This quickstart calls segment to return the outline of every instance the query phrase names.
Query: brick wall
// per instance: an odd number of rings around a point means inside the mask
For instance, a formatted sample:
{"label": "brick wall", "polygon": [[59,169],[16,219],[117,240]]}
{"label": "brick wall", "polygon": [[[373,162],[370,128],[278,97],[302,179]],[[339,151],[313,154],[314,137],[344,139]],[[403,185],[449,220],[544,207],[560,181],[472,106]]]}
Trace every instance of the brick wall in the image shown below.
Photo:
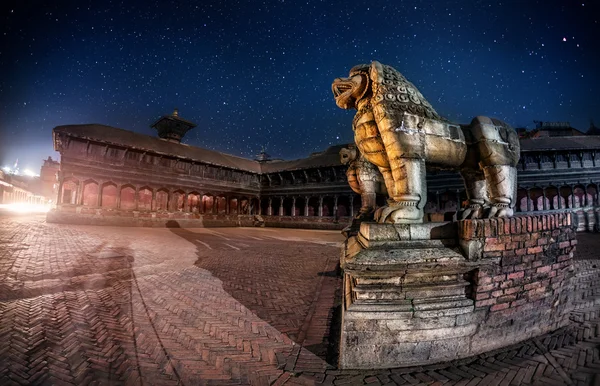
{"label": "brick wall", "polygon": [[479,253],[470,253],[470,260],[477,260],[479,267],[466,275],[472,284],[469,295],[475,301],[475,312],[481,314],[482,320],[479,333],[479,340],[475,335],[473,343],[486,350],[513,343],[560,328],[568,323],[568,312],[571,289],[573,254],[576,244],[576,231],[572,223],[571,213],[554,213],[541,215],[526,215],[505,219],[467,220],[459,224],[459,238],[475,245]]}

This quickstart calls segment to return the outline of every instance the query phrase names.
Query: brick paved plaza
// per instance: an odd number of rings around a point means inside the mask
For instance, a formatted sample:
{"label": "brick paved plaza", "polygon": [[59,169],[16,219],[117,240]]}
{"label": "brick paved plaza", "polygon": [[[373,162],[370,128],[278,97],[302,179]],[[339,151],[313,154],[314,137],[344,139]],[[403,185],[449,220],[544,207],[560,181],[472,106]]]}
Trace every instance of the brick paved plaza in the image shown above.
{"label": "brick paved plaza", "polygon": [[600,385],[600,235],[581,233],[576,258],[575,300],[571,326],[542,337],[473,358],[433,366],[373,371],[343,371],[335,369],[335,342],[330,342],[330,328],[335,328],[341,280],[336,269],[342,237],[338,232],[259,228],[184,229],[180,228],[124,228],[47,224],[43,216],[0,216],[0,385],[58,384],[209,385],[249,384],[263,385],[362,384],[385,385],[405,384],[442,385]]}

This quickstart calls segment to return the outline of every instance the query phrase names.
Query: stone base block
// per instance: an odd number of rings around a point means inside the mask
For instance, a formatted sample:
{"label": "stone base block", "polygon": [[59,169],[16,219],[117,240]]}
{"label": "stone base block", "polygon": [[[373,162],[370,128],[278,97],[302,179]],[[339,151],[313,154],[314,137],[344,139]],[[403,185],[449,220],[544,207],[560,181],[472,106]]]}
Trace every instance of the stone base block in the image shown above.
{"label": "stone base block", "polygon": [[571,282],[573,249],[576,244],[575,231],[570,213],[555,213],[550,215],[520,216],[507,219],[467,220],[456,223],[436,223],[403,225],[362,223],[359,233],[347,240],[341,258],[341,265],[344,270],[344,291],[339,364],[340,368],[366,369],[422,365],[470,356],[512,344],[560,328],[566,324],[572,287]]}

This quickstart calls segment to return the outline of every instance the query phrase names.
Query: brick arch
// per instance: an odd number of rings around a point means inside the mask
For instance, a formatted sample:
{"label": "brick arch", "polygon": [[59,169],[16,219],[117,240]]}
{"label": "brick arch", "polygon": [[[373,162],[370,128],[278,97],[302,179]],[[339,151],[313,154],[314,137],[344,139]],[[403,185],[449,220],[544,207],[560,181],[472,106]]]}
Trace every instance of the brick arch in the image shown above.
{"label": "brick arch", "polygon": [[[63,180],[61,196],[61,204],[76,204],[77,196],[77,189],[79,185],[80,181],[76,178],[72,177],[68,177]],[[18,193],[19,197],[21,197],[21,193]]]}
{"label": "brick arch", "polygon": [[563,185],[559,187],[559,195],[564,203],[566,204],[562,207],[565,208],[571,208],[572,206],[572,202],[571,204],[570,199],[572,192],[572,187],[567,185]]}
{"label": "brick arch", "polygon": [[152,210],[152,204],[153,190],[151,187],[147,186],[142,186],[138,191],[137,197],[138,201],[138,205],[137,206],[138,210],[146,210],[148,211]]}
{"label": "brick arch", "polygon": [[117,186],[115,182],[110,181],[103,184],[101,188],[101,206],[104,208],[117,208],[118,196]]}
{"label": "brick arch", "polygon": [[565,207],[565,203],[563,199],[559,196],[559,188],[556,186],[552,185],[545,188],[545,193],[549,204],[548,209],[560,209]]}
{"label": "brick arch", "polygon": [[131,184],[126,184],[121,187],[120,194],[120,208],[126,210],[136,210],[136,188]]}
{"label": "brick arch", "polygon": [[594,183],[591,183],[587,185],[586,190],[587,194],[588,194],[591,201],[589,201],[589,205],[593,205],[594,206],[598,204],[598,196],[599,194],[598,189],[598,185]]}
{"label": "brick arch", "polygon": [[193,192],[188,193],[187,199],[189,212],[194,213],[200,213],[201,211],[201,203],[202,201],[200,193],[196,191],[191,191]]}
{"label": "brick arch", "polygon": [[327,195],[323,197],[322,212],[323,217],[330,217],[334,215],[334,197],[331,195]]}
{"label": "brick arch", "polygon": [[202,195],[201,200],[201,205],[203,209],[203,212],[209,214],[217,214],[215,213],[214,212],[214,202],[217,198],[217,195],[212,193],[213,192],[206,192]]}
{"label": "brick arch", "polygon": [[172,195],[171,204],[171,208],[168,208],[172,211],[183,211],[184,207],[184,203],[185,193],[182,189],[178,189],[174,191],[173,191]]}
{"label": "brick arch", "polygon": [[304,209],[306,206],[306,198],[303,196],[299,196],[301,197],[296,197],[296,216],[304,216]]}
{"label": "brick arch", "polygon": [[99,186],[98,182],[92,179],[88,179],[83,182],[82,199],[82,205],[86,206],[90,206],[94,207],[99,205],[98,204]]}
{"label": "brick arch", "polygon": [[340,195],[338,198],[338,206],[337,213],[338,217],[345,217],[350,216],[351,211],[350,196],[346,195]]}
{"label": "brick arch", "polygon": [[168,209],[169,195],[169,190],[166,188],[159,188],[156,192],[155,206],[155,210],[160,211],[167,211]]}
{"label": "brick arch", "polygon": [[543,192],[542,188],[535,186],[529,189],[529,195],[531,202],[531,210],[534,211],[539,211],[543,209]]}

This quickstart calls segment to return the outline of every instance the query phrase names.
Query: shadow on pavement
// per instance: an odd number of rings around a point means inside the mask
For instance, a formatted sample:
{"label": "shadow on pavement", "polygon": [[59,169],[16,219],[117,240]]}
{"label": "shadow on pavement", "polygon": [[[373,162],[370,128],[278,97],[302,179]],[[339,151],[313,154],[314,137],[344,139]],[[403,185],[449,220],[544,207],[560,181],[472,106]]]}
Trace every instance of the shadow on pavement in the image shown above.
{"label": "shadow on pavement", "polygon": [[[267,323],[323,360],[332,363],[336,362],[335,344],[337,340],[332,337],[330,333],[337,334],[336,327],[331,327],[331,321],[339,318],[336,302],[340,292],[335,291],[333,282],[339,279],[339,273],[335,266],[335,258],[326,268],[326,260],[315,258],[311,255],[311,251],[322,251],[323,246],[318,244],[290,243],[280,250],[275,250],[269,241],[243,240],[247,244],[239,250],[232,248],[237,240],[230,240],[222,235],[207,233],[197,233],[179,226],[178,221],[169,221],[166,225],[172,233],[195,245],[197,257],[195,266],[208,271],[221,281],[223,289],[231,296]],[[321,295],[317,298],[319,285],[330,287],[328,291],[321,291]],[[313,321],[319,327],[313,328]],[[304,261],[301,256],[308,256]]]}

